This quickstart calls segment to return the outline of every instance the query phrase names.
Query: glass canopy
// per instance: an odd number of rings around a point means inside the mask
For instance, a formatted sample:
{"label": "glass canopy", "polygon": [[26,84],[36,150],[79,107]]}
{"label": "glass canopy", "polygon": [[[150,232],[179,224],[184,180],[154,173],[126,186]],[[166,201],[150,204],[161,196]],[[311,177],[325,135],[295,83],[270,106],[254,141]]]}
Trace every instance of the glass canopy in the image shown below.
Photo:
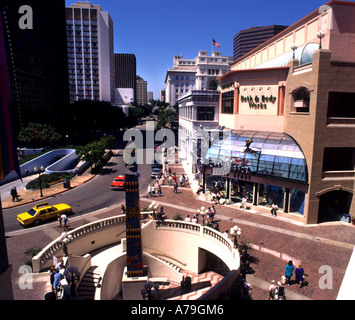
{"label": "glass canopy", "polygon": [[296,141],[290,136],[284,133],[272,132],[224,130],[223,135],[211,142],[210,148],[207,150],[204,163],[210,167],[219,167],[230,168],[231,172],[251,173],[255,175],[272,177],[280,179],[296,180],[302,182],[307,182],[307,168],[305,156]]}

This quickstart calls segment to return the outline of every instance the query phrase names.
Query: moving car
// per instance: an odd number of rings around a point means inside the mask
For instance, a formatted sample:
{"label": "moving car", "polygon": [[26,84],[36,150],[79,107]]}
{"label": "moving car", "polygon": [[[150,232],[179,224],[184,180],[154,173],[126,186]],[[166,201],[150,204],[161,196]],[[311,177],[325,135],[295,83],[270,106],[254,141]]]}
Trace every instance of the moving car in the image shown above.
{"label": "moving car", "polygon": [[118,175],[120,176],[116,176],[110,186],[112,188],[110,189],[119,190],[124,190],[125,186],[125,176],[123,175]]}
{"label": "moving car", "polygon": [[155,158],[152,164],[151,165],[152,170],[154,168],[162,168],[162,164],[161,164],[158,162],[157,161]]}
{"label": "moving car", "polygon": [[68,215],[72,214],[72,209],[69,205],[65,204],[57,204],[52,206],[47,202],[38,204],[32,208],[28,211],[24,213],[17,215],[17,221],[23,226],[38,225],[44,221],[56,218],[58,214],[64,214]]}
{"label": "moving car", "polygon": [[154,168],[152,169],[151,178],[156,179],[156,178],[161,176],[161,172],[160,168]]}

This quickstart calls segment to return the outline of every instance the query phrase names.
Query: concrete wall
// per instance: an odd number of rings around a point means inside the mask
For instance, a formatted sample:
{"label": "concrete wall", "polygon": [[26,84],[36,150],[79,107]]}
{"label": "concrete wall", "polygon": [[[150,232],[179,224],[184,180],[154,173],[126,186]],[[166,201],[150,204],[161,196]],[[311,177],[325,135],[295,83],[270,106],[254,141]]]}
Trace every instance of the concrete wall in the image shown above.
{"label": "concrete wall", "polygon": [[[46,168],[46,173],[50,174],[55,171],[63,171],[68,169],[72,167],[75,162],[79,159],[79,157],[74,149],[57,149],[44,154],[20,166],[21,177],[25,177],[27,175],[31,175],[35,174],[34,168],[35,166],[39,169],[43,165],[44,168]],[[10,172],[2,181],[1,179],[0,186],[8,183],[19,179],[15,171]],[[54,163],[51,162],[58,156],[65,156]],[[28,170],[28,174],[26,174],[26,169]],[[49,170],[47,173],[47,168]]]}

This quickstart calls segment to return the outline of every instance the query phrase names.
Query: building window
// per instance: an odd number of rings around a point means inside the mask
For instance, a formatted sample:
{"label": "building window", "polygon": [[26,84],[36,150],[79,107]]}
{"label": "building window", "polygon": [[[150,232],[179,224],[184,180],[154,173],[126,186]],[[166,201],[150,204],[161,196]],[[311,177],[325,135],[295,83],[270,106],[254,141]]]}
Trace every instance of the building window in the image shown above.
{"label": "building window", "polygon": [[310,99],[310,92],[307,88],[303,87],[301,87],[296,89],[292,92],[291,111],[291,112],[304,113],[309,113]]}
{"label": "building window", "polygon": [[228,92],[222,93],[222,113],[229,114],[233,114],[234,98],[234,91],[230,91]]}
{"label": "building window", "polygon": [[323,167],[323,171],[353,171],[355,167],[355,148],[328,147],[324,148]]}
{"label": "building window", "polygon": [[328,105],[328,111],[327,116],[330,117],[353,118],[355,118],[355,108],[353,107],[355,99],[355,93],[341,92],[329,92]]}
{"label": "building window", "polygon": [[213,121],[214,119],[214,107],[197,107],[197,120],[200,121]]}

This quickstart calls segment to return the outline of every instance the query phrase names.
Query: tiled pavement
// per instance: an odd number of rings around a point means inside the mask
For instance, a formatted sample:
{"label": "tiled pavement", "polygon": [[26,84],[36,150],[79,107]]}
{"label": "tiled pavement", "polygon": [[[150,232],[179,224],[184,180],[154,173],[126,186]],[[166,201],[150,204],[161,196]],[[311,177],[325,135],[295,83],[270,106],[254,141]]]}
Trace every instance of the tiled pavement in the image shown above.
{"label": "tiled pavement", "polygon": [[[302,296],[317,300],[335,300],[337,295],[355,244],[355,227],[341,223],[333,223],[310,226],[300,225],[281,217],[274,217],[261,212],[242,211],[233,206],[216,205],[216,219],[222,232],[237,224],[242,230],[241,241],[253,244],[254,249],[250,253],[253,259],[251,266],[254,272],[247,279],[253,286],[250,296],[252,300],[267,300],[267,288],[270,280],[279,280],[281,275],[288,260],[300,261],[307,275],[308,285],[300,289],[296,284],[291,284],[287,289]],[[23,273],[18,272],[20,266],[24,264],[25,259],[23,252],[34,244],[43,248],[62,232],[54,222],[44,228],[32,229],[27,233],[7,235],[7,244],[9,260],[13,267],[12,275],[14,296],[15,300],[43,299],[43,291],[48,279],[43,274],[34,276],[34,281],[30,289],[20,289],[20,284],[23,284]],[[149,199],[145,196],[141,196],[141,208],[147,207],[152,200],[159,202],[170,219],[178,212],[184,216],[203,206],[208,207],[209,205],[188,187],[179,188],[176,195],[171,187],[164,185],[162,196]],[[74,228],[93,220],[119,214],[119,204],[104,211],[98,211],[84,217],[78,217],[70,220],[70,228]],[[324,282],[325,273],[320,272],[321,266],[331,266],[332,278],[331,288],[321,289],[319,284]],[[171,165],[173,172],[183,173],[182,165]]]}

